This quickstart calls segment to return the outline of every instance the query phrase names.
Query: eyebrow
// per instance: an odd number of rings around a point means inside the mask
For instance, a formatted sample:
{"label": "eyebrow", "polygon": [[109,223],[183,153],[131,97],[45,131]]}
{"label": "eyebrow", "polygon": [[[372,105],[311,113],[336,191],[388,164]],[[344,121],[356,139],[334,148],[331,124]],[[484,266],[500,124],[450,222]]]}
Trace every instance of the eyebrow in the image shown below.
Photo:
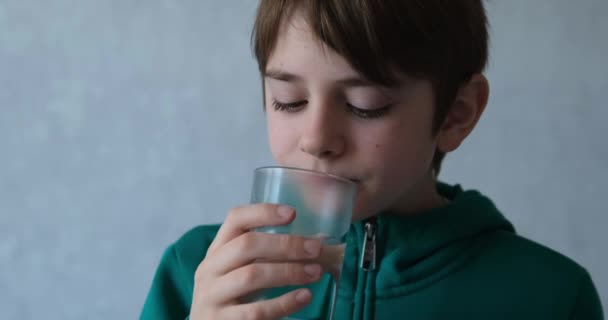
{"label": "eyebrow", "polygon": [[[264,77],[276,80],[285,82],[298,83],[304,81],[302,77],[298,75],[284,71],[275,69],[269,69],[264,73]],[[378,85],[364,78],[355,76],[353,77],[348,77],[340,79],[335,82],[346,87],[374,87]]]}

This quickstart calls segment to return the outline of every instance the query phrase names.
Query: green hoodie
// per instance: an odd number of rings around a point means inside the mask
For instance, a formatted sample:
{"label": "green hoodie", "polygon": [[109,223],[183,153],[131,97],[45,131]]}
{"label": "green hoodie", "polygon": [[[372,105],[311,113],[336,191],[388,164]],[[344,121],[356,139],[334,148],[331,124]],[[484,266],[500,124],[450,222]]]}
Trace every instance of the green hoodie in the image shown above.
{"label": "green hoodie", "polygon": [[[464,191],[458,186],[451,187],[440,183],[439,192],[451,200],[449,205],[412,216],[398,216],[385,213],[378,215],[376,219],[354,223],[347,235],[347,245],[336,305],[334,320],[359,319],[520,319],[582,319],[603,320],[598,294],[587,271],[567,257],[515,234],[513,227],[495,207],[490,200],[476,191]],[[188,317],[192,297],[194,272],[204,256],[220,225],[193,228],[166,250],[158,268],[140,318],[147,320],[184,319]],[[375,229],[375,264],[366,265],[368,271],[363,270],[361,253],[364,240]]]}

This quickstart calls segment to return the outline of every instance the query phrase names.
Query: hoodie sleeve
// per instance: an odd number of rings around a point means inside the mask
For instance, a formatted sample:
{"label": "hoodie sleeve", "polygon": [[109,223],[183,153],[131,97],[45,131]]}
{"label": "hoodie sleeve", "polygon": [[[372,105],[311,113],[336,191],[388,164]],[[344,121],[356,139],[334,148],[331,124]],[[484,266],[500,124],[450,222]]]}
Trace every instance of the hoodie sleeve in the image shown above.
{"label": "hoodie sleeve", "polygon": [[175,245],[171,245],[164,253],[160,263],[157,269],[149,292],[145,301],[143,309],[139,319],[144,320],[177,320],[188,319],[191,297],[192,293],[189,284],[189,279],[185,279],[186,275],[183,271],[176,252]]}
{"label": "hoodie sleeve", "polygon": [[576,301],[570,316],[571,320],[585,319],[592,320],[603,320],[603,314],[602,307],[598,293],[588,272],[585,272],[578,294]]}

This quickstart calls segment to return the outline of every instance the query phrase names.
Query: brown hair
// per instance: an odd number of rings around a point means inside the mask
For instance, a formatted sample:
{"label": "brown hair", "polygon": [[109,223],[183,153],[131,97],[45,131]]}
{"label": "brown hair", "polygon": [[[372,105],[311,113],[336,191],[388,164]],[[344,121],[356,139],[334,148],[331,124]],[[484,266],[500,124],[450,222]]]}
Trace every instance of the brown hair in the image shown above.
{"label": "brown hair", "polygon": [[[252,45],[261,73],[264,73],[269,58],[275,46],[281,24],[295,9],[301,9],[314,34],[321,41],[342,56],[359,72],[370,81],[389,86],[397,84],[397,77],[393,70],[431,82],[434,90],[435,108],[432,134],[436,134],[444,121],[461,85],[470,79],[472,75],[482,72],[486,66],[488,54],[488,37],[486,13],[481,0],[260,0],[252,36]],[[445,154],[437,150],[433,163],[433,170],[438,174]]]}

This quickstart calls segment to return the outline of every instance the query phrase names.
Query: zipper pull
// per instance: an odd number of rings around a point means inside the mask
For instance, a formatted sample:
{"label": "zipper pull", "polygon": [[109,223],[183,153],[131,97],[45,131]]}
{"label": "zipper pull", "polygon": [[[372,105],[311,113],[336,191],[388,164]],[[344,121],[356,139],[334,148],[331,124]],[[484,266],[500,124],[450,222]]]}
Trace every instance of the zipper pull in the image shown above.
{"label": "zipper pull", "polygon": [[361,256],[361,262],[360,267],[365,271],[371,271],[375,270],[376,266],[376,238],[377,228],[376,221],[375,217],[366,220],[364,227],[364,235],[362,251]]}

